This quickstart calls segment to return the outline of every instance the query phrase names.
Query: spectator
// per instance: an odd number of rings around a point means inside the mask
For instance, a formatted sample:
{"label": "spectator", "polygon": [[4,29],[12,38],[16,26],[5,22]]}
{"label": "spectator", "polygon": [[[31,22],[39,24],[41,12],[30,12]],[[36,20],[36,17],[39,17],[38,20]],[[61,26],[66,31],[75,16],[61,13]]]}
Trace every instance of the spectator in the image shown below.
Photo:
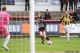
{"label": "spectator", "polygon": [[64,0],[65,6],[65,11],[67,11],[67,8],[69,0]]}
{"label": "spectator", "polygon": [[47,10],[49,9],[46,9],[45,14],[45,18],[43,19],[47,20],[51,19],[51,16],[49,11]]}
{"label": "spectator", "polygon": [[60,9],[62,12],[64,7],[65,11],[67,10],[68,2],[69,0],[60,0],[60,7],[61,5]]}
{"label": "spectator", "polygon": [[80,7],[77,8],[79,9],[74,12],[74,19],[75,21],[79,21],[80,19]]}
{"label": "spectator", "polygon": [[64,1],[65,0],[60,0],[60,10],[63,11]]}
{"label": "spectator", "polygon": [[77,6],[78,0],[73,0],[74,2],[74,10],[77,10]]}
{"label": "spectator", "polygon": [[80,0],[78,0],[79,2],[80,4]]}
{"label": "spectator", "polygon": [[29,2],[29,0],[25,0],[25,11],[29,10],[27,11],[29,11],[30,7]]}
{"label": "spectator", "polygon": [[69,0],[69,11],[72,10],[73,12],[73,0]]}

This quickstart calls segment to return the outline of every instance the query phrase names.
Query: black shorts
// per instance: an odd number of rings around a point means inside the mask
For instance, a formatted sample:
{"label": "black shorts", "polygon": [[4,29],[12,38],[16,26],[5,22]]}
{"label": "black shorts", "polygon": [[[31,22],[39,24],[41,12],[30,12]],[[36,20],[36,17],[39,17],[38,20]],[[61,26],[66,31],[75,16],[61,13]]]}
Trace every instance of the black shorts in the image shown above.
{"label": "black shorts", "polygon": [[40,29],[39,27],[39,31],[45,31],[45,27],[41,27]]}

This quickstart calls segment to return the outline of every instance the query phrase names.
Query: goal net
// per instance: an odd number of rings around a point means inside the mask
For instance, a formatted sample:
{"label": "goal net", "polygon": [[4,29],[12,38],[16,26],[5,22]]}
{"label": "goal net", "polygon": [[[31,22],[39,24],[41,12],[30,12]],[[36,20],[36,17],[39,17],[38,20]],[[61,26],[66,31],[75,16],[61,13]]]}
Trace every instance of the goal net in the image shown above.
{"label": "goal net", "polygon": [[0,36],[0,53],[30,53],[30,45],[29,40],[30,42],[29,34],[30,30],[29,17],[29,10],[27,6],[25,5],[28,5],[29,2],[24,2],[27,0],[0,0],[0,8],[1,10],[2,6],[6,6],[7,10],[7,11],[11,16],[9,24],[7,30],[9,31],[10,35],[11,36],[9,41],[7,45],[7,46],[9,49],[9,51],[7,51],[3,48],[2,47],[2,46],[4,42],[6,37],[4,37]]}

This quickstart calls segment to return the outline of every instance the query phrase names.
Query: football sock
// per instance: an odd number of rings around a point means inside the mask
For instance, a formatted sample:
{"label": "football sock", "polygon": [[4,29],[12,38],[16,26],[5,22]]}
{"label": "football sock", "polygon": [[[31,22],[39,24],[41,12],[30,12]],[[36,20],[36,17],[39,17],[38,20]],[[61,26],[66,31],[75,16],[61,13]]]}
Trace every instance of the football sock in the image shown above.
{"label": "football sock", "polygon": [[41,37],[42,41],[44,41],[44,37],[42,35]]}
{"label": "football sock", "polygon": [[3,46],[6,46],[9,41],[10,37],[10,35],[9,35],[7,36],[6,36]]}
{"label": "football sock", "polygon": [[47,36],[46,39],[46,40],[50,40]]}
{"label": "football sock", "polygon": [[69,43],[69,33],[67,33],[67,40]]}

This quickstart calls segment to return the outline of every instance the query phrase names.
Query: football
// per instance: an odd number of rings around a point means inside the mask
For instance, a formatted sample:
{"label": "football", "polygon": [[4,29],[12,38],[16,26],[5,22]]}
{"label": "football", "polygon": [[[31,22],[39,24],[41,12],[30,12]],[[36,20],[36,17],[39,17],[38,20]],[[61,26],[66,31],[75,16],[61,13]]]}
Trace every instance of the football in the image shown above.
{"label": "football", "polygon": [[50,45],[52,44],[52,41],[49,41],[47,42],[49,46]]}

